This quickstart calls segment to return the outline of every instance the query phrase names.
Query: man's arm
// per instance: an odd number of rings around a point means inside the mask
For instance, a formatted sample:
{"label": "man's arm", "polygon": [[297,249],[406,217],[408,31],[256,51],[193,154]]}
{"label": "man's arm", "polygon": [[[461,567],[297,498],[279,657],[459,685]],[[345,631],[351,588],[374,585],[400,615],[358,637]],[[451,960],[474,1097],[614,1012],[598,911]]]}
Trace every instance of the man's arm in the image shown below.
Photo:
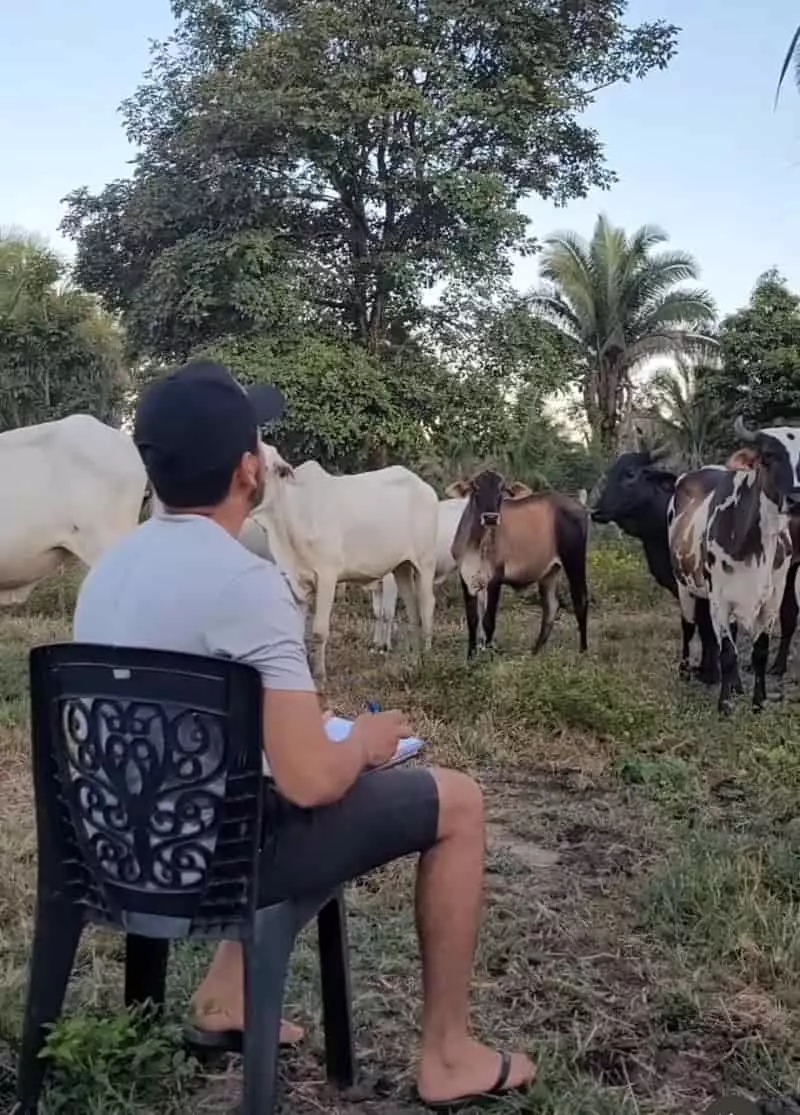
{"label": "man's arm", "polygon": [[233,658],[254,665],[261,674],[264,687],[263,708],[264,744],[271,773],[281,794],[299,806],[313,807],[339,800],[367,765],[368,755],[361,733],[357,732],[344,741],[332,744],[325,733],[320,703],[309,668],[304,641],[303,618],[284,577],[274,565],[265,562],[242,573],[227,588],[215,607],[208,634],[209,653]]}

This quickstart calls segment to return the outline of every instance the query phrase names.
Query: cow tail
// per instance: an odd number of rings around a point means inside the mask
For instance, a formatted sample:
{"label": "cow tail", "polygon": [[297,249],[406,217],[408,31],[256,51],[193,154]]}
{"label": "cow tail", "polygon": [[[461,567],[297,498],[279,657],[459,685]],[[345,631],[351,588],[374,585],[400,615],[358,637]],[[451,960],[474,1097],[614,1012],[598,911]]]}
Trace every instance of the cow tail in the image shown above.
{"label": "cow tail", "polygon": [[585,510],[577,511],[561,507],[557,509],[555,520],[556,542],[556,551],[568,582],[574,612],[579,631],[580,648],[584,652],[588,646],[587,634],[588,618],[588,589],[586,576],[589,516]]}

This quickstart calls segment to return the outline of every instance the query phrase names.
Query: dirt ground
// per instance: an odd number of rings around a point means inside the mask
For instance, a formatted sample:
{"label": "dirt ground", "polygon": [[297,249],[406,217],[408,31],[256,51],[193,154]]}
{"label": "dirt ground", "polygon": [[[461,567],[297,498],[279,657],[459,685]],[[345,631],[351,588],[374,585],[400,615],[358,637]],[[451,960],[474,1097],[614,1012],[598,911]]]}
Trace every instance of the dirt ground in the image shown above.
{"label": "dirt ground", "polygon": [[[799,1115],[800,1069],[800,718],[795,677],[758,718],[742,698],[731,721],[718,720],[713,693],[677,678],[678,620],[672,601],[651,584],[637,557],[626,548],[604,547],[592,552],[590,652],[580,656],[573,616],[563,610],[551,645],[534,661],[528,652],[539,606],[509,594],[500,607],[499,652],[467,667],[460,609],[445,598],[437,612],[435,650],[421,666],[403,646],[387,659],[369,653],[368,601],[357,589],[336,609],[329,665],[332,704],[343,714],[357,713],[370,698],[407,708],[436,761],[471,771],[484,787],[488,813],[487,901],[475,981],[475,1028],[498,1047],[528,1047],[539,1063],[539,1079],[529,1098],[496,1104],[498,1115],[524,1110],[549,1115],[662,1115],[704,1112],[714,1098],[737,1092],[755,1098],[770,1115]],[[411,1115],[420,998],[411,904],[413,864],[401,863],[351,886],[348,901],[360,1083],[347,1095],[332,1094],[325,1085],[313,932],[305,932],[296,949],[285,1013],[309,1028],[302,1047],[282,1056],[285,1111],[303,1115]],[[236,1111],[241,1076],[236,1061],[204,1070],[181,1059],[177,1028],[206,954],[202,949],[177,949],[171,971],[170,1016],[152,1060],[160,1069],[131,1079],[124,1037],[109,1038],[109,1021],[121,1009],[120,941],[91,933],[82,951],[67,1009],[71,1023],[47,1102],[47,1112],[150,1115]],[[71,595],[63,586],[49,585],[26,608],[0,619],[0,964],[0,1112],[4,1109],[23,1001],[35,860],[27,755],[26,654],[31,643],[66,636]]]}

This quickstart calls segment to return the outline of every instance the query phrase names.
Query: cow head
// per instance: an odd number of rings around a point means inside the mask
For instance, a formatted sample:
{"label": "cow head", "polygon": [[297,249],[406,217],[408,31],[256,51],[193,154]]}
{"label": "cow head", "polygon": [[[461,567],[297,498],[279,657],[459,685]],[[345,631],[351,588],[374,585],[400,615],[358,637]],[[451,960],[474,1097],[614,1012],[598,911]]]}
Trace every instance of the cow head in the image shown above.
{"label": "cow head", "polygon": [[532,494],[529,488],[519,482],[507,483],[501,474],[492,470],[484,470],[468,480],[457,481],[448,487],[446,494],[452,498],[466,498],[467,502],[455,533],[451,547],[451,553],[470,592],[474,594],[486,588],[494,573],[497,529],[501,522],[503,501],[520,499]]}
{"label": "cow head", "polygon": [[484,470],[469,479],[456,481],[447,488],[446,493],[450,498],[467,498],[469,502],[466,511],[471,510],[479,526],[483,528],[497,526],[500,520],[502,504],[505,499],[519,499],[532,494],[531,490],[525,485],[519,482],[507,483],[501,474],[493,470]]}
{"label": "cow head", "polygon": [[262,483],[260,497],[255,509],[268,508],[274,501],[283,480],[294,478],[294,469],[284,459],[275,447],[261,441],[260,446],[262,465]]}
{"label": "cow head", "polygon": [[669,450],[657,450],[622,453],[607,471],[602,494],[591,512],[593,521],[600,523],[617,522],[620,526],[624,522],[634,522],[651,512],[656,504],[660,506],[663,498],[673,493],[677,477],[674,473],[656,467],[657,463]]}
{"label": "cow head", "polygon": [[738,452],[728,461],[728,467],[755,469],[758,473],[764,492],[783,512],[797,514],[800,510],[800,428],[782,426],[751,430],[745,424],[741,416],[737,416],[734,425],[735,434],[745,443],[745,449]]}

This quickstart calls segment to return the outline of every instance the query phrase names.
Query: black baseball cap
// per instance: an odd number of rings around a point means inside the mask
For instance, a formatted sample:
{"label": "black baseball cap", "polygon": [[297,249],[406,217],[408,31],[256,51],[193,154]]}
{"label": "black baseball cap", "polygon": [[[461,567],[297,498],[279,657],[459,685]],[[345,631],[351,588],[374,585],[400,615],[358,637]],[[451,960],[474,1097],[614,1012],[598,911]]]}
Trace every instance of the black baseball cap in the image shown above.
{"label": "black baseball cap", "polygon": [[268,385],[240,386],[224,365],[208,360],[196,360],[189,362],[149,385],[142,395],[136,411],[133,436],[149,477],[160,499],[169,507],[200,507],[220,502],[243,455],[258,449],[260,427],[278,420],[284,413],[286,399],[278,389]]}

